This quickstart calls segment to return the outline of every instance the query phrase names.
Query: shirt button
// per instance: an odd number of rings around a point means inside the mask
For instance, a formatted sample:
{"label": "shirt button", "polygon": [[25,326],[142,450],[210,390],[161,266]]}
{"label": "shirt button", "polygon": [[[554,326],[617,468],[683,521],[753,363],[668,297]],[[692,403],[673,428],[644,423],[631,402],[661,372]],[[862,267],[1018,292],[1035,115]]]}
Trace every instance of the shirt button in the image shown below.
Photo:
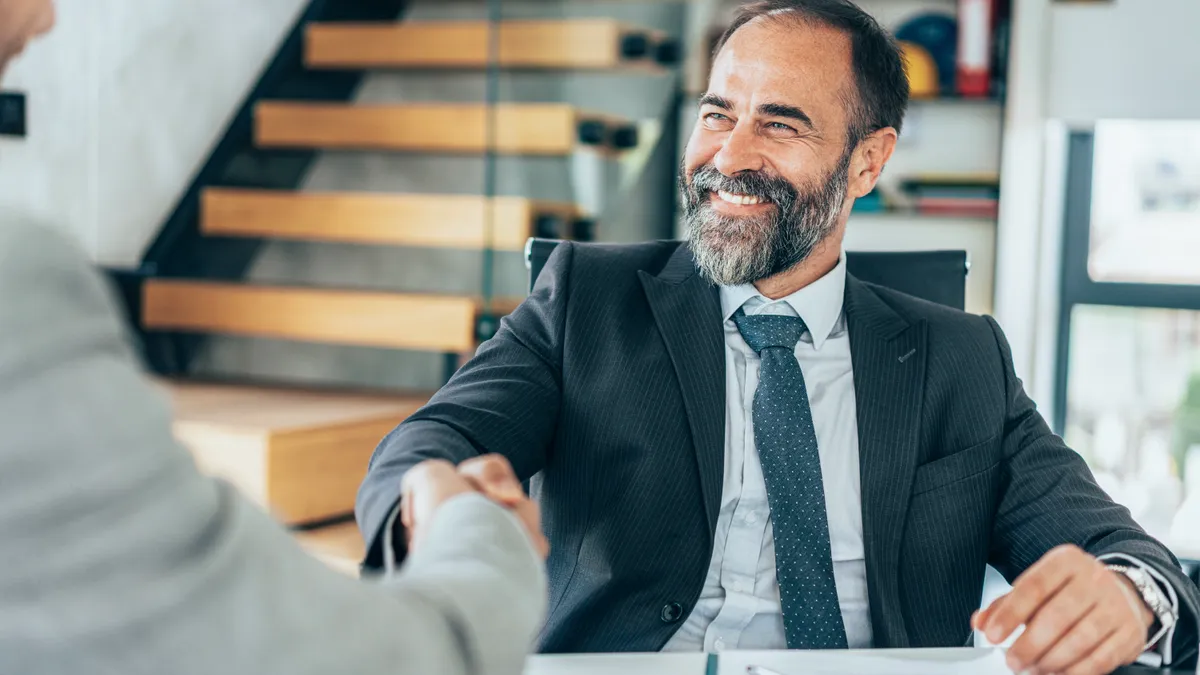
{"label": "shirt button", "polygon": [[752,511],[747,514],[745,518],[745,522],[752,525],[757,523],[759,518],[757,512]]}
{"label": "shirt button", "polygon": [[751,590],[751,584],[744,580],[738,580],[733,583],[733,591],[741,593],[749,593]]}
{"label": "shirt button", "polygon": [[718,638],[714,643],[714,650],[719,652],[725,649],[725,643],[722,638]]}
{"label": "shirt button", "polygon": [[660,617],[663,622],[668,624],[677,622],[682,618],[683,612],[682,606],[679,603],[673,602],[665,605],[661,611]]}

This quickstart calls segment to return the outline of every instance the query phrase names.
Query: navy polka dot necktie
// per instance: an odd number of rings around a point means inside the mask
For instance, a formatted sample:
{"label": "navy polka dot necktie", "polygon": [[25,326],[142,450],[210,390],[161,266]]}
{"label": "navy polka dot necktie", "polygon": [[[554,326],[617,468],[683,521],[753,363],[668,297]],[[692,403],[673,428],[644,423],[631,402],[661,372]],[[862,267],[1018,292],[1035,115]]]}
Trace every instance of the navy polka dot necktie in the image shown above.
{"label": "navy polka dot necktie", "polygon": [[733,319],[746,343],[761,357],[760,379],[753,401],[754,436],[766,484],[775,544],[777,574],[788,649],[844,649],[848,646],[836,588],[819,453],[804,376],[795,355],[795,347],[807,328],[800,317],[773,315],[747,316],[740,308]]}

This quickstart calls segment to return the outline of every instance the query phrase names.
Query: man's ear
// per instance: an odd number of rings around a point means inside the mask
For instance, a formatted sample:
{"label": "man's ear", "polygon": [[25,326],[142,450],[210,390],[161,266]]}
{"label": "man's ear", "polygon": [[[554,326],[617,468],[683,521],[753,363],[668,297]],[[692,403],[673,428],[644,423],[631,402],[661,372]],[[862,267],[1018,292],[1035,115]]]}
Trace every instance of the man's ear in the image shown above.
{"label": "man's ear", "polygon": [[848,196],[857,199],[870,193],[875,187],[886,163],[890,160],[895,148],[898,136],[895,128],[887,127],[876,131],[860,141],[853,154],[849,170],[848,183]]}

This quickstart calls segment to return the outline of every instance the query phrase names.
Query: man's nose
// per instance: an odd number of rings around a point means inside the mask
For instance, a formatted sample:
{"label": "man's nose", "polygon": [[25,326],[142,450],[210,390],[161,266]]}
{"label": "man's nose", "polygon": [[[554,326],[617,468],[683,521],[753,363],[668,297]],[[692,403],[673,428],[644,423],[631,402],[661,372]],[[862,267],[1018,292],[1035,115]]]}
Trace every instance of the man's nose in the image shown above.
{"label": "man's nose", "polygon": [[725,139],[713,160],[714,166],[723,174],[731,177],[747,171],[759,171],[763,169],[764,163],[762,155],[758,146],[759,140],[750,128],[739,125]]}

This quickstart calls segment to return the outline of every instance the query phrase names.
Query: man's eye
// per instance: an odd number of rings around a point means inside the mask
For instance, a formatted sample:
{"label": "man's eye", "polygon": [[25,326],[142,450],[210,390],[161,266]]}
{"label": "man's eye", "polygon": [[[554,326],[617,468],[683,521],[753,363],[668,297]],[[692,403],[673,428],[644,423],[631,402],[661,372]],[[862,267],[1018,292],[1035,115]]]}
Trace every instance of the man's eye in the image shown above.
{"label": "man's eye", "polygon": [[715,112],[710,112],[703,115],[702,122],[704,127],[713,131],[723,132],[731,130],[735,125],[734,121],[726,115]]}
{"label": "man's eye", "polygon": [[773,129],[785,131],[790,131],[794,133],[795,129],[785,124],[777,122],[773,122],[768,125],[768,127]]}

